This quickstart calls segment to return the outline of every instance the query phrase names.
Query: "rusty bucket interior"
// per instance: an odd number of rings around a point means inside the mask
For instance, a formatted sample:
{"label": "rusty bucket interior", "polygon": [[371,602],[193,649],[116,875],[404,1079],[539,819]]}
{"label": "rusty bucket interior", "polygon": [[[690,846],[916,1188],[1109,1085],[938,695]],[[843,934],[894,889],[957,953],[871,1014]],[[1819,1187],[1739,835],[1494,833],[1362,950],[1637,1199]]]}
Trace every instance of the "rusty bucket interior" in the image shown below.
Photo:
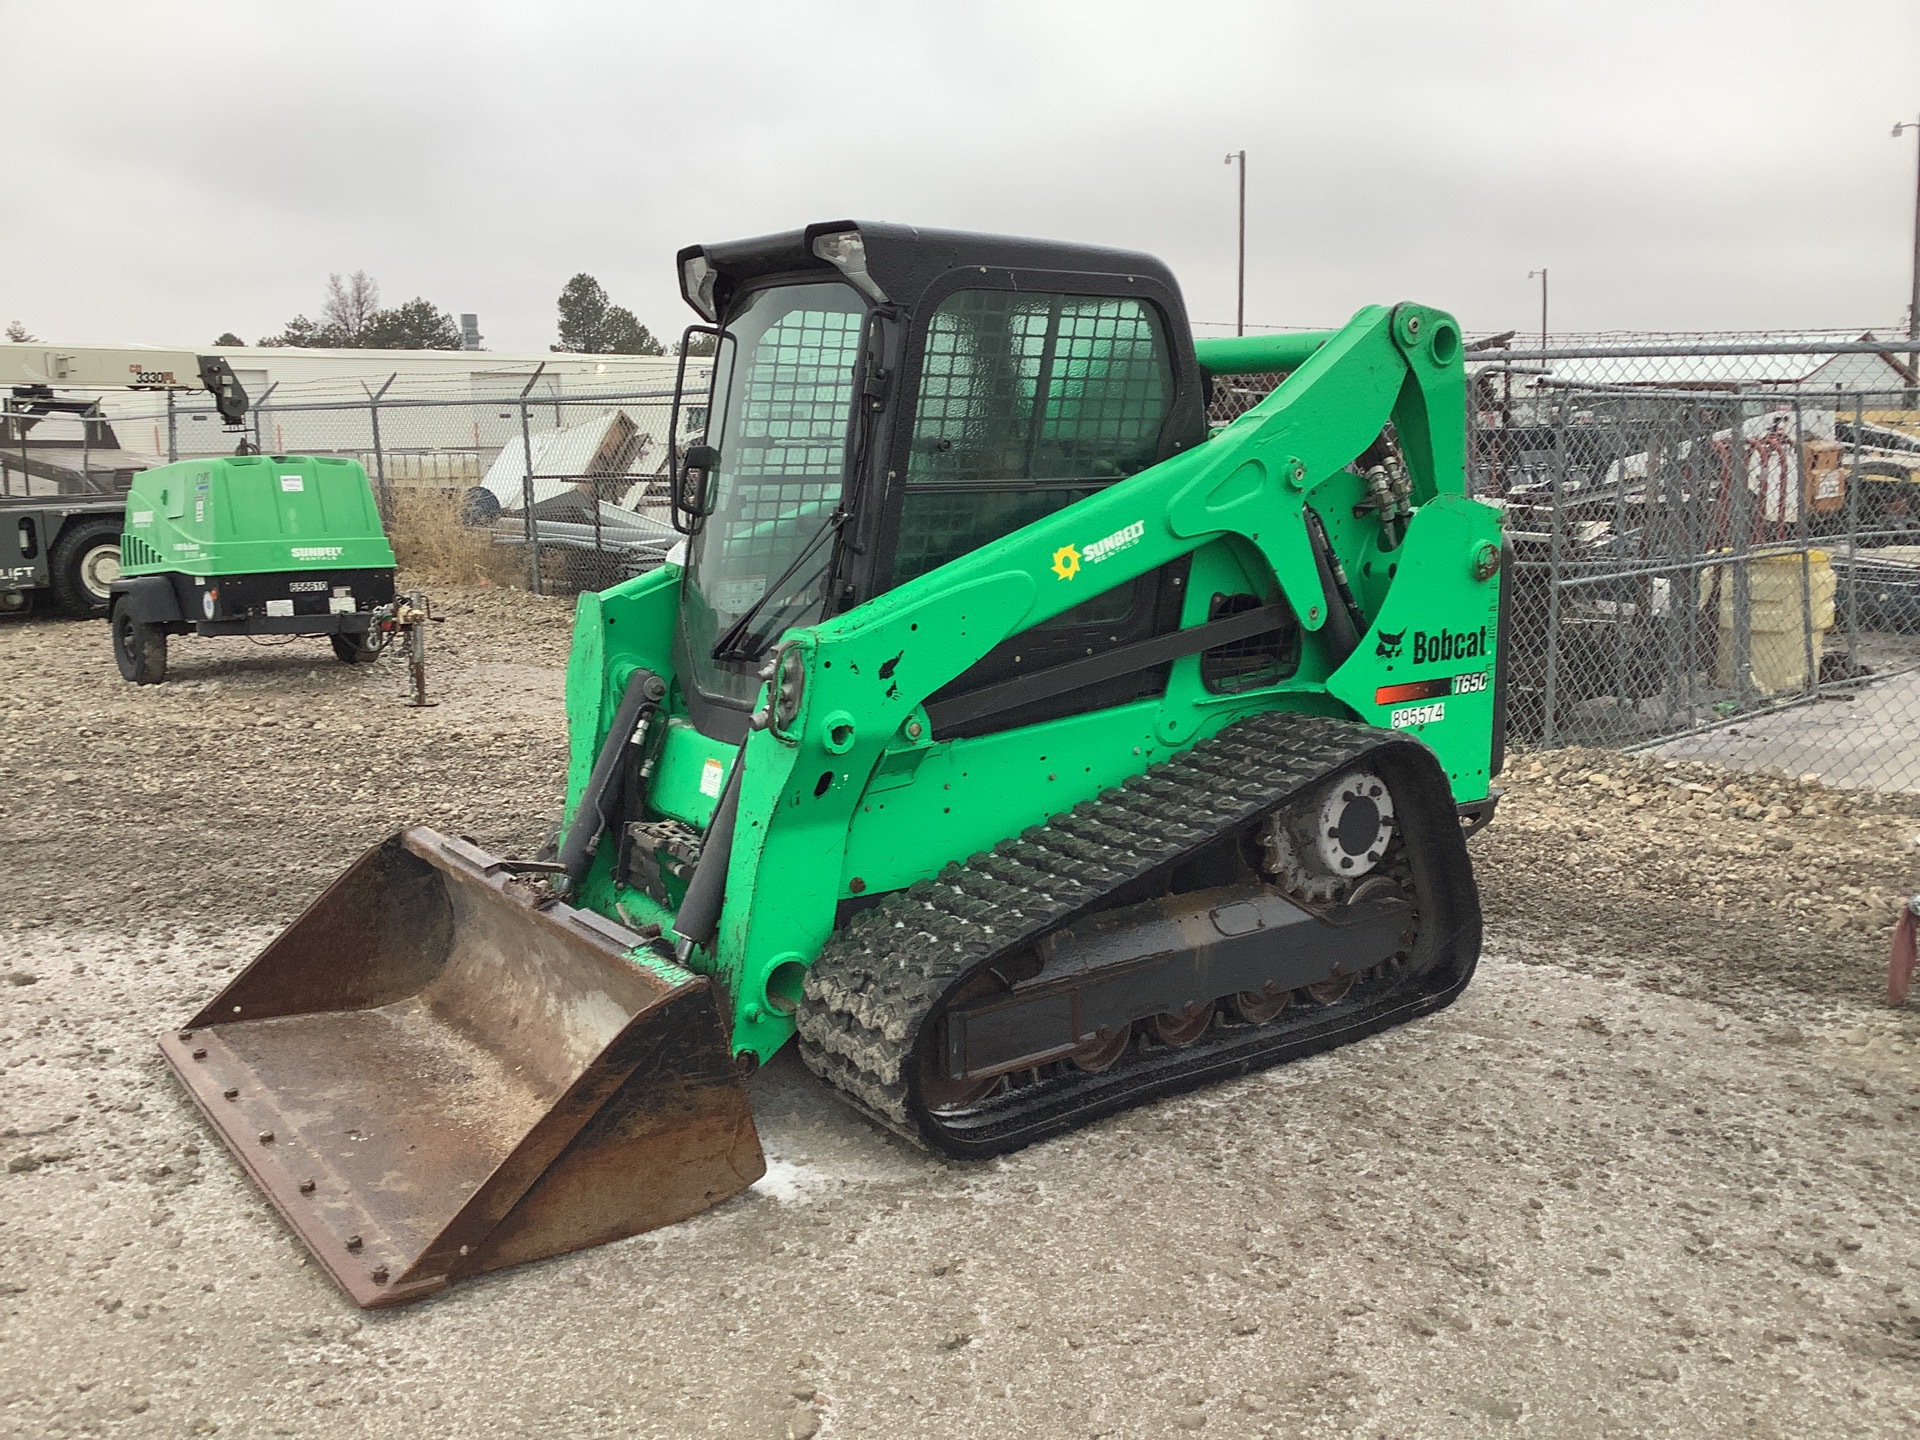
{"label": "rusty bucket interior", "polygon": [[418,826],[393,836],[353,865],[204,1010],[160,1043],[194,1100],[310,1249],[357,1304],[380,1307],[415,1300],[465,1276],[609,1241],[686,1218],[747,1187],[764,1173],[764,1159],[709,982],[642,950],[640,937],[591,913],[539,902],[541,889],[473,845]]}

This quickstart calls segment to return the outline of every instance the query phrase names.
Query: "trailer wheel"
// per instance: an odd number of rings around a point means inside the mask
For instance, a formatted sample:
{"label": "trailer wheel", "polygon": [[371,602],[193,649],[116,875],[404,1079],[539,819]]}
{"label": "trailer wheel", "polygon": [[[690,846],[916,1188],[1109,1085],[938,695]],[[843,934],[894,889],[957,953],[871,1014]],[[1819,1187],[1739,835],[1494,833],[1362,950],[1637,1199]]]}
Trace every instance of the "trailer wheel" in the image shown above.
{"label": "trailer wheel", "polygon": [[163,626],[138,622],[134,619],[130,605],[122,603],[114,607],[111,624],[115,658],[123,679],[138,684],[156,684],[165,682],[167,666],[167,632]]}
{"label": "trailer wheel", "polygon": [[66,614],[82,618],[106,616],[111,599],[110,586],[121,574],[120,523],[119,519],[96,519],[74,523],[65,528],[50,551],[49,560],[51,584],[57,603]]}
{"label": "trailer wheel", "polygon": [[337,659],[346,664],[358,664],[367,663],[377,658],[381,649],[379,642],[374,639],[374,631],[355,633],[333,633],[329,638]]}

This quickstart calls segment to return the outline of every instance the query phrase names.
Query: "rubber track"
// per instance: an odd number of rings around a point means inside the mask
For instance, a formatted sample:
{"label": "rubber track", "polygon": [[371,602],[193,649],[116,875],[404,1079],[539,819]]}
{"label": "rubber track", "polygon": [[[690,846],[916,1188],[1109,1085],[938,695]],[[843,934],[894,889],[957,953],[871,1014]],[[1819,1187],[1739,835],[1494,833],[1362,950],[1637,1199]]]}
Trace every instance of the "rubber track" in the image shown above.
{"label": "rubber track", "polygon": [[[796,1018],[803,1061],[867,1114],[921,1148],[972,1154],[972,1148],[938,1144],[916,1124],[906,1076],[923,1029],[948,994],[973,971],[1092,909],[1118,887],[1177,863],[1205,844],[1258,819],[1318,780],[1374,752],[1418,743],[1379,728],[1283,712],[1258,715],[1039,826],[887,898],[834,934],[809,972]],[[1156,1094],[1182,1088],[1177,1082],[1149,1087]]]}

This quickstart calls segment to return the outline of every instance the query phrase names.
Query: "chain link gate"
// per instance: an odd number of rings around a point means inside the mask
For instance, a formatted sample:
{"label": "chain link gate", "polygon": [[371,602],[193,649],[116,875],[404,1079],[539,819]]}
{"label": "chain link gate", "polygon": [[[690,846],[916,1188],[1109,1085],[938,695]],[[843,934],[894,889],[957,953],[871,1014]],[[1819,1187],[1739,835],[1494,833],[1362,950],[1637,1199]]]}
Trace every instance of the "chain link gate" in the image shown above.
{"label": "chain link gate", "polygon": [[1920,792],[1920,418],[1905,357],[1885,342],[1819,340],[1618,344],[1471,355],[1470,479],[1474,493],[1505,508],[1514,561],[1508,577],[1510,740],[1517,748],[1597,745],[1819,778],[1832,785]]}

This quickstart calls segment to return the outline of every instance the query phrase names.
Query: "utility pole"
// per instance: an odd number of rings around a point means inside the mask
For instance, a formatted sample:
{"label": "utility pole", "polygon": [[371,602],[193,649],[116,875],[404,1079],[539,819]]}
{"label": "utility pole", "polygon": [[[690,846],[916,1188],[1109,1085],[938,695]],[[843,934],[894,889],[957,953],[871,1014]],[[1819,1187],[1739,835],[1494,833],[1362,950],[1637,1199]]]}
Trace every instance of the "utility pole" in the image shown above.
{"label": "utility pole", "polygon": [[[1916,185],[1911,286],[1907,333],[1910,344],[1908,363],[1910,369],[1920,370],[1920,146],[1916,146]],[[1910,129],[1920,131],[1920,121],[1895,123],[1892,132],[1893,139],[1899,139],[1904,131]]]}
{"label": "utility pole", "polygon": [[1244,335],[1246,252],[1246,150],[1226,154],[1225,163],[1231,165],[1238,161],[1238,245],[1236,335]]}
{"label": "utility pole", "polygon": [[1540,279],[1541,301],[1540,347],[1543,352],[1547,349],[1548,321],[1548,269],[1544,267],[1530,272],[1528,278],[1536,278]]}

